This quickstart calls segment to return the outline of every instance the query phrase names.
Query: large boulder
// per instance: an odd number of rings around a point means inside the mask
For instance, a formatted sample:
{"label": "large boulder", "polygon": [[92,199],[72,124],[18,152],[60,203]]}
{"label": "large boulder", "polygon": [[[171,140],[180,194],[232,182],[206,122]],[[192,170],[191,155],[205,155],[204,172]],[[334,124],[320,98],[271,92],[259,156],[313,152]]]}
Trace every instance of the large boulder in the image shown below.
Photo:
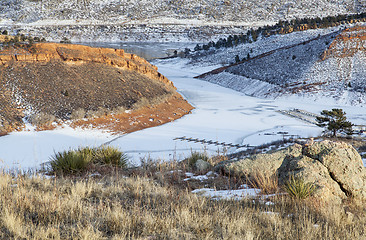
{"label": "large boulder", "polygon": [[309,145],[303,145],[296,144],[283,150],[267,154],[260,154],[240,160],[223,162],[216,167],[216,170],[240,176],[250,176],[259,170],[264,171],[270,174],[277,174],[281,185],[285,184],[291,177],[301,179],[306,183],[312,183],[317,187],[314,196],[321,200],[328,202],[330,201],[339,203],[343,200],[349,197],[362,200],[366,200],[366,171],[361,158],[357,151],[349,144],[342,142],[325,141],[315,142]]}
{"label": "large boulder", "polygon": [[224,161],[218,164],[215,168],[215,170],[223,173],[243,177],[251,177],[259,171],[271,174],[275,174],[277,170],[281,165],[285,157],[289,156],[296,157],[301,156],[302,152],[302,145],[296,144],[285,149],[265,154],[258,154],[244,159]]}
{"label": "large boulder", "polygon": [[286,157],[281,165],[278,170],[279,182],[281,185],[285,184],[292,177],[303,180],[306,183],[311,183],[315,185],[316,189],[313,195],[317,198],[327,202],[331,201],[339,203],[348,196],[341,189],[339,184],[333,180],[329,173],[327,168],[318,161],[314,159],[310,158],[306,156],[302,156],[298,157]]}
{"label": "large boulder", "polygon": [[299,158],[286,158],[278,170],[279,182],[284,184],[291,175],[296,178],[300,178],[307,182],[313,183],[317,188],[314,195],[321,199],[331,201],[339,201],[348,197],[362,200],[366,198],[366,172],[361,157],[355,149],[349,144],[342,142],[335,142],[326,140],[321,142],[316,142],[308,146],[303,146],[303,155]]}

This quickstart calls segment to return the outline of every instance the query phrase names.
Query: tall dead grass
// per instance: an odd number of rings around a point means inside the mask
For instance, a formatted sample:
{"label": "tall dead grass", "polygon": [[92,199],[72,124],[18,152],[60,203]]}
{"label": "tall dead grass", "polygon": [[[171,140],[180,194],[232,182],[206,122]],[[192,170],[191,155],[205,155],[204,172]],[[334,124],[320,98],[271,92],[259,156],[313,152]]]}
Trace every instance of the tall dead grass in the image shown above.
{"label": "tall dead grass", "polygon": [[265,194],[271,194],[278,193],[280,189],[279,188],[278,178],[277,175],[266,171],[262,169],[255,169],[251,175],[252,176],[246,176],[249,181],[250,185],[254,187],[254,188],[261,189],[261,192]]}
{"label": "tall dead grass", "polygon": [[40,176],[19,176],[15,178],[9,174],[3,172],[0,176],[0,239],[361,239],[365,233],[364,226],[366,222],[365,207],[355,208],[352,219],[342,206],[314,204],[310,201],[306,202],[293,201],[285,196],[280,196],[272,200],[275,204],[269,205],[250,199],[239,201],[222,201],[212,200],[194,195],[188,191],[170,186],[163,186],[150,179],[138,176],[130,177],[112,176],[99,179],[84,179],[66,178],[46,179]]}

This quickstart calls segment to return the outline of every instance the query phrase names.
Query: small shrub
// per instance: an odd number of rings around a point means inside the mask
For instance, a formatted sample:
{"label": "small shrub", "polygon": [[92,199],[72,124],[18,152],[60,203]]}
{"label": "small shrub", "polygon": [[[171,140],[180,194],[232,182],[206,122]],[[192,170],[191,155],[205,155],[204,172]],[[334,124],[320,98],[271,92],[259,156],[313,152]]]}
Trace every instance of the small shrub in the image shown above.
{"label": "small shrub", "polygon": [[146,106],[149,106],[150,105],[150,101],[147,98],[143,97],[142,98],[138,100],[138,101],[133,104],[132,109],[136,110]]}
{"label": "small shrub", "polygon": [[65,151],[57,153],[52,157],[51,158],[50,165],[53,172],[64,173],[70,173],[85,171],[88,165],[91,161],[93,156],[89,150],[89,148],[84,148],[82,149]]}
{"label": "small shrub", "polygon": [[316,186],[312,183],[305,183],[303,179],[297,178],[296,178],[292,175],[289,180],[285,183],[284,187],[287,193],[292,197],[298,199],[304,199],[310,196],[315,192],[316,188]]}
{"label": "small shrub", "polygon": [[72,111],[71,116],[70,114],[70,119],[73,120],[83,119],[86,115],[86,111],[83,109],[82,108]]}
{"label": "small shrub", "polygon": [[86,116],[87,117],[97,118],[109,115],[110,113],[111,115],[111,111],[109,109],[101,107],[100,107],[96,110],[91,110],[87,111]]}
{"label": "small shrub", "polygon": [[55,116],[51,114],[41,112],[36,114],[35,114],[29,117],[28,119],[31,124],[36,126],[40,126],[49,125],[56,120]]}
{"label": "small shrub", "polygon": [[127,109],[125,109],[127,108],[123,106],[119,106],[117,107],[113,110],[113,114],[124,114]]}
{"label": "small shrub", "polygon": [[187,158],[188,165],[191,167],[193,167],[197,161],[197,160],[202,159],[200,160],[208,161],[209,159],[209,158],[206,153],[202,153],[194,151],[195,152],[191,152],[191,156]]}
{"label": "small shrub", "polygon": [[127,166],[128,157],[122,152],[118,149],[114,147],[108,146],[103,146],[103,147],[96,149],[94,155],[95,161],[93,162],[98,163],[107,164],[117,166],[124,168],[128,167]]}

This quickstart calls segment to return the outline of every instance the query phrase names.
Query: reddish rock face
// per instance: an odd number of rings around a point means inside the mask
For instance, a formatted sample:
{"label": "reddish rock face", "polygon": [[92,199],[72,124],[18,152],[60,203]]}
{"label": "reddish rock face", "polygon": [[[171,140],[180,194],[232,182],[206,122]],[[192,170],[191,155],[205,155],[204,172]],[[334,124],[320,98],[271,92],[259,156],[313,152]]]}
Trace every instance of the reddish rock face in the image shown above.
{"label": "reddish rock face", "polygon": [[355,26],[357,27],[348,28],[341,32],[334,40],[329,47],[323,54],[321,57],[321,60],[325,60],[331,57],[341,58],[350,57],[354,56],[357,52],[366,50],[366,26]]}
{"label": "reddish rock face", "polygon": [[[85,116],[78,116],[96,119],[100,117],[106,118],[102,122],[106,126],[112,126],[104,121],[106,120],[115,121],[115,117],[107,118],[105,116],[113,114],[123,118],[126,123],[124,127],[111,127],[117,132],[128,132],[133,131],[127,127],[132,126],[136,130],[165,123],[171,119],[176,119],[188,113],[193,107],[186,102],[175,90],[174,84],[157,71],[157,67],[150,64],[144,59],[132,54],[126,53],[120,49],[94,48],[80,45],[47,43],[39,43],[29,47],[25,46],[17,48],[13,47],[7,48],[0,52],[0,106],[0,132],[7,132],[23,128],[23,117],[35,120],[34,124],[42,128],[54,121],[61,121],[69,119],[76,112],[85,112]],[[115,114],[117,109],[135,109],[137,104],[141,108],[155,107],[148,110],[149,114],[161,111],[167,111],[163,114],[158,114],[165,117],[152,125],[145,122],[136,127],[140,123],[129,124],[129,118],[125,118],[122,110]],[[93,114],[96,112],[103,112],[103,114]],[[78,120],[78,125],[84,124]]]}
{"label": "reddish rock face", "polygon": [[38,43],[29,48],[11,48],[0,52],[0,63],[3,65],[7,65],[13,61],[34,63],[35,62],[48,62],[52,60],[60,60],[66,63],[85,62],[90,62],[106,64],[112,66],[135,71],[143,74],[153,79],[158,80],[171,85],[173,87],[172,82],[158,72],[156,66],[152,65],[144,59],[129,53],[125,53],[123,49],[95,48],[81,45],[69,44],[47,43]]}

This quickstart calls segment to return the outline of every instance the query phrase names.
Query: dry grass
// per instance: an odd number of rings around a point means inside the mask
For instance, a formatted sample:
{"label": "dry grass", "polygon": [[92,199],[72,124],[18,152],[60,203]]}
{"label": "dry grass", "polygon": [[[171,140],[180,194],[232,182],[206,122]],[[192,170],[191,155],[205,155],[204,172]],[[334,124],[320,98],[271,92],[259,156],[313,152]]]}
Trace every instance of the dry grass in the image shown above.
{"label": "dry grass", "polygon": [[[94,111],[87,111],[86,114],[87,119],[73,120],[70,127],[75,127],[90,128],[90,127],[108,130],[113,133],[127,133],[132,132],[146,128],[160,125],[177,119],[187,114],[192,110],[192,106],[188,104],[185,100],[177,95],[172,95],[170,98],[157,105],[149,105],[136,110],[127,111],[122,107],[118,107],[108,112],[103,111],[107,109],[102,109],[98,114]],[[97,117],[100,112],[103,116]]]}
{"label": "dry grass", "polygon": [[171,90],[173,92],[168,92],[168,93],[164,95],[156,96],[154,98],[148,99],[144,97],[140,98],[137,102],[133,104],[132,109],[136,110],[145,107],[154,106],[162,103],[166,101],[174,95],[173,91]]}
{"label": "dry grass", "polygon": [[[170,185],[163,186],[148,178],[136,175],[128,178],[117,175],[95,179],[83,179],[67,178],[45,179],[39,176],[19,176],[15,179],[11,174],[2,173],[0,177],[0,239],[360,239],[365,235],[364,228],[366,220],[364,207],[355,208],[352,213],[346,212],[343,206],[323,205],[310,201],[304,202],[294,201],[283,195],[272,200],[276,205],[268,205],[250,199],[241,201],[215,201],[200,197]],[[163,169],[169,169],[168,165],[159,167]]]}
{"label": "dry grass", "polygon": [[269,194],[278,193],[279,189],[278,178],[276,174],[270,173],[259,169],[255,171],[254,170],[252,176],[248,177],[249,182],[254,188],[261,189],[261,193],[265,194]]}
{"label": "dry grass", "polygon": [[[166,162],[149,159],[144,160],[141,167],[125,170],[118,168],[95,168],[101,175],[89,176],[91,172],[80,175],[57,176],[52,179],[37,175],[14,175],[0,172],[0,239],[249,239],[364,239],[366,219],[364,203],[348,202],[343,205],[324,204],[311,197],[304,200],[292,199],[288,194],[279,194],[272,197],[254,199],[250,198],[239,201],[223,200],[211,200],[191,193],[192,189],[206,187],[220,189],[234,189],[244,183],[244,179],[222,176],[202,181],[185,181],[187,171],[193,171],[188,161],[180,162],[172,161]],[[258,171],[252,178],[254,183],[266,193],[279,192],[278,183],[272,175]],[[267,204],[268,200],[275,204]]]}

